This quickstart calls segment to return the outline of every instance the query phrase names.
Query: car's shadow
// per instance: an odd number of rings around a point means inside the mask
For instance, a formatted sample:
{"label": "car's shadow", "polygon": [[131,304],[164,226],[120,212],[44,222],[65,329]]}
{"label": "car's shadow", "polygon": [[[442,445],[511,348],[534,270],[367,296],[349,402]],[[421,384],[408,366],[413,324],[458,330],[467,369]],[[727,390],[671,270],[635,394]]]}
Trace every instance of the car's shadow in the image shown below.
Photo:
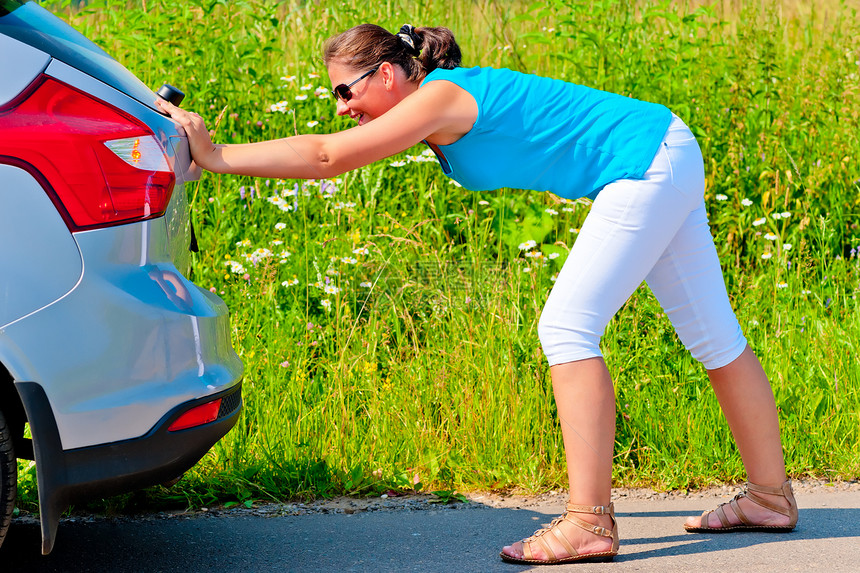
{"label": "car's shadow", "polygon": [[[497,555],[501,545],[522,537],[549,520],[546,514],[523,509],[497,509],[470,503],[470,508],[415,511],[377,511],[352,514],[318,514],[276,517],[249,516],[134,520],[127,518],[62,521],[54,552],[47,556],[40,556],[40,528],[35,522],[14,522],[0,553],[0,571],[55,572],[98,572],[313,571],[518,571],[528,567],[503,564]],[[618,512],[623,548],[611,566],[613,571],[650,571],[695,570],[718,562],[721,570],[742,570],[751,557],[775,570],[788,563],[805,571],[803,559],[814,560],[829,571],[851,571],[860,558],[859,508],[801,508],[799,528],[789,534],[754,533],[736,534],[686,534],[679,526],[688,511]],[[833,547],[842,547],[843,552],[832,552]]]}

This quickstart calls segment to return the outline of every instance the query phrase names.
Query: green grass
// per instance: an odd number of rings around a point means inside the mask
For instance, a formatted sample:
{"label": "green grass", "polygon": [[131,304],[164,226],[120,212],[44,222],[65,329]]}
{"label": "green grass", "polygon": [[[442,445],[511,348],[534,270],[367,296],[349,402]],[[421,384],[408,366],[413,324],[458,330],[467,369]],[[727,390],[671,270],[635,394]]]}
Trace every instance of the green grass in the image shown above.
{"label": "green grass", "polygon": [[[816,8],[764,2],[748,9],[728,4],[699,7],[677,3],[549,0],[533,4],[513,2],[393,1],[368,6],[336,2],[188,2],[148,0],[143,3],[90,2],[86,8],[57,10],[151,86],[169,82],[188,93],[184,107],[203,113],[223,143],[341,129],[347,125],[314,90],[329,88],[319,55],[326,36],[366,20],[396,29],[404,22],[452,27],[470,64],[505,66],[578,82],[668,105],[695,129],[705,156],[711,223],[739,320],[772,380],[780,413],[789,474],[847,479],[860,475],[858,260],[860,25],[851,3],[819,2]],[[458,490],[500,488],[539,491],[567,485],[561,441],[546,363],[535,331],[540,308],[589,208],[585,202],[562,202],[547,194],[508,190],[476,194],[453,185],[416,150],[345,175],[334,183],[256,180],[207,174],[189,190],[202,251],[195,257],[192,280],[224,297],[232,311],[233,343],[245,362],[245,411],[238,425],[176,486],[108,502],[116,505],[232,502],[381,492],[391,489]],[[643,286],[612,322],[602,343],[618,395],[615,484],[683,488],[743,478],[742,465],[702,368],[683,349],[653,296]],[[25,504],[35,503],[33,469],[22,466],[20,491]]]}

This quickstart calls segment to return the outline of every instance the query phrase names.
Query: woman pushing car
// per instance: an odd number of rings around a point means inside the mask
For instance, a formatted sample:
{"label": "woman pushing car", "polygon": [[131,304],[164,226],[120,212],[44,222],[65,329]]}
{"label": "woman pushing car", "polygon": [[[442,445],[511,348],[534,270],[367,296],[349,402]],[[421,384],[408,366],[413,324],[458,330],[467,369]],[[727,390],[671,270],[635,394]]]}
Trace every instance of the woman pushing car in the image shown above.
{"label": "woman pushing car", "polygon": [[562,429],[569,482],[569,499],[563,515],[525,539],[502,548],[501,559],[511,562],[541,564],[610,560],[618,553],[619,537],[610,491],[616,415],[613,384],[598,344],[609,321],[642,282],[646,282],[666,312],[685,347],[704,366],[739,449],[748,477],[746,488],[731,501],[698,517],[689,517],[683,527],[690,532],[759,531],[791,531],[797,522],[797,506],[785,471],[776,406],[768,378],[746,340],[731,307],[707,219],[704,197],[704,169],[700,148],[688,127],[666,107],[559,80],[497,68],[461,67],[461,52],[450,29],[402,27],[398,34],[364,23],[329,39],[324,47],[324,59],[336,99],[337,113],[356,119],[357,126],[337,133],[299,136],[248,144],[214,145],[201,117],[159,100],[159,105],[186,129],[194,161],[212,172],[274,178],[329,178],[394,155],[422,141],[434,151],[445,174],[472,191],[504,187],[548,191],[568,200],[586,196],[594,202],[548,299],[538,325],[539,339],[549,362],[554,395]]}

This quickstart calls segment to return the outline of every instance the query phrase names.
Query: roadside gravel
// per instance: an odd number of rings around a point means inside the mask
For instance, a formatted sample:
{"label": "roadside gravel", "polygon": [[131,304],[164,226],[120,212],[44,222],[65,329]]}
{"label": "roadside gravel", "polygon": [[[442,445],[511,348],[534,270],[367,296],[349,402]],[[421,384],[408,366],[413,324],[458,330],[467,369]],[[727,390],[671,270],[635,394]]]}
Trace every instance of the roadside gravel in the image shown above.
{"label": "roadside gravel", "polygon": [[[131,520],[183,519],[215,517],[243,517],[248,516],[269,517],[320,514],[353,514],[365,512],[417,511],[432,510],[463,510],[491,508],[504,509],[527,509],[556,505],[560,508],[564,506],[567,494],[566,489],[537,494],[525,494],[490,492],[473,492],[462,494],[468,499],[468,503],[458,501],[447,503],[442,502],[438,496],[428,493],[420,493],[357,498],[353,497],[339,497],[303,502],[274,503],[268,502],[256,502],[249,508],[242,505],[230,507],[214,506],[191,510],[160,511],[140,514],[107,516],[77,511],[62,520],[70,522],[92,522],[109,519],[114,521]],[[725,484],[694,491],[675,491],[661,492],[646,488],[613,488],[613,502],[712,499],[730,497],[739,491],[741,484]],[[833,492],[860,492],[860,479],[837,481],[804,479],[792,481],[795,494],[799,499],[806,494]],[[22,512],[15,520],[22,523],[37,522],[39,516]]]}

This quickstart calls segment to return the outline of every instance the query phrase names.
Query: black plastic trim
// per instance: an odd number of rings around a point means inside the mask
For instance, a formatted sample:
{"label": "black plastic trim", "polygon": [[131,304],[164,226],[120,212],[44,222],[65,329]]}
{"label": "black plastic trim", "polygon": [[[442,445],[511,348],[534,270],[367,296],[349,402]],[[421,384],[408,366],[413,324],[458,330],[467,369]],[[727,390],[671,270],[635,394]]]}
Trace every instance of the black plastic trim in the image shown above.
{"label": "black plastic trim", "polygon": [[[225,391],[187,402],[171,410],[146,434],[140,438],[63,451],[55,417],[44,389],[36,382],[15,382],[27,413],[34,442],[43,543],[42,552],[47,555],[53,547],[60,515],[71,503],[118,494],[169,481],[187,471],[219,440],[235,425],[242,410],[241,383]],[[188,409],[224,397],[237,405],[234,409],[210,423],[179,431],[168,432],[168,427]]]}
{"label": "black plastic trim", "polygon": [[0,407],[10,429],[13,440],[15,454],[17,458],[33,460],[34,454],[31,440],[24,438],[24,431],[27,418],[22,402],[15,388],[13,379],[6,368],[0,362]]}

